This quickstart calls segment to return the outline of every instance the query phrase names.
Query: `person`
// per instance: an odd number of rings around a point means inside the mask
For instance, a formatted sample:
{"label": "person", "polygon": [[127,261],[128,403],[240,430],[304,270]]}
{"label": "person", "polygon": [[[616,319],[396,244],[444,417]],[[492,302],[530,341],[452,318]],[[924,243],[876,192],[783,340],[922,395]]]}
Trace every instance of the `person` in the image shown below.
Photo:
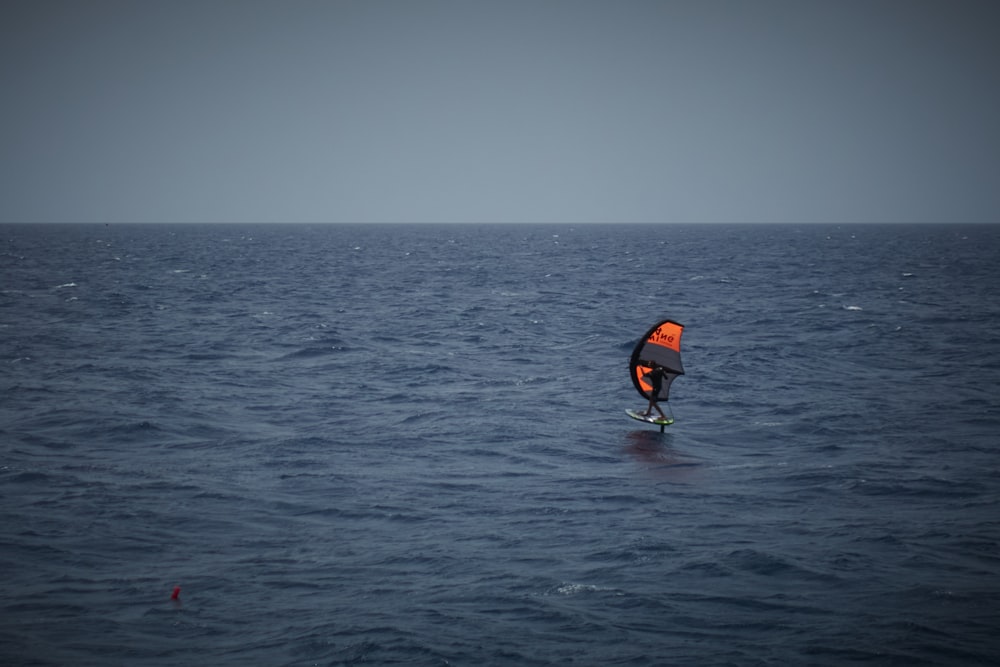
{"label": "person", "polygon": [[644,378],[648,378],[652,386],[649,398],[649,404],[646,411],[642,414],[646,417],[651,416],[654,408],[663,420],[667,418],[665,414],[659,406],[656,398],[661,390],[663,381],[667,370],[662,366],[652,361],[651,371]]}

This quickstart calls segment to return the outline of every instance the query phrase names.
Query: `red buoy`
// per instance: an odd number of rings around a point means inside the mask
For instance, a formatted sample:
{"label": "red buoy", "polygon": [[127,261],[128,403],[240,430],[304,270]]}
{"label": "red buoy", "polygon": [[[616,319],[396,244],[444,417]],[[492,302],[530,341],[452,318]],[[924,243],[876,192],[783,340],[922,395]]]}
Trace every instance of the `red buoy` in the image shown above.
{"label": "red buoy", "polygon": [[180,593],[181,589],[179,586],[175,586],[171,595],[171,600],[178,600],[179,598]]}

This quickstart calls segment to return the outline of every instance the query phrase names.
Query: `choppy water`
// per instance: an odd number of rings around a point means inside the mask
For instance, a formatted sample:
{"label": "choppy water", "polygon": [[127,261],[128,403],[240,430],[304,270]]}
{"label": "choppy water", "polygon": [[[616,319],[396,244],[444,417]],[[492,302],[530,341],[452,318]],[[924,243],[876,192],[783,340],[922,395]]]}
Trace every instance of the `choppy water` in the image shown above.
{"label": "choppy water", "polygon": [[[0,662],[12,665],[582,665],[993,664],[1000,655],[1000,395],[999,226],[1,226],[0,363]],[[627,358],[637,337],[662,316],[685,323],[684,375],[673,384],[671,405],[678,422],[662,434],[623,415],[642,403],[627,377]]]}

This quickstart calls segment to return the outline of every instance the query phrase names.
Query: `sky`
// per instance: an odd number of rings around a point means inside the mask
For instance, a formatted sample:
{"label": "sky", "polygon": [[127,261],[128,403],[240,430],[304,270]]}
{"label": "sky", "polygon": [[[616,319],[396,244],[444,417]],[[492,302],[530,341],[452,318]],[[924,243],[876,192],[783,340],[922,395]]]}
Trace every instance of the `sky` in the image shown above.
{"label": "sky", "polygon": [[1000,222],[1000,1],[964,0],[4,0],[0,10],[0,222]]}

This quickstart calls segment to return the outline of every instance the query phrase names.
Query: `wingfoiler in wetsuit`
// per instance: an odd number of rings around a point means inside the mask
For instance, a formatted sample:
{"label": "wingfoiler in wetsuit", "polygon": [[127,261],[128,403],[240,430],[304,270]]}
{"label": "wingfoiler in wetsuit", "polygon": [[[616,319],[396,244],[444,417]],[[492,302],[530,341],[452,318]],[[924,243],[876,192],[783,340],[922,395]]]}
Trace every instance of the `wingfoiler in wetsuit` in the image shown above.
{"label": "wingfoiler in wetsuit", "polygon": [[649,405],[644,415],[650,416],[654,408],[665,420],[666,416],[657,404],[657,397],[661,390],[664,377],[667,371],[664,367],[654,363],[650,372],[646,374],[645,378],[648,378],[652,386],[649,398]]}

